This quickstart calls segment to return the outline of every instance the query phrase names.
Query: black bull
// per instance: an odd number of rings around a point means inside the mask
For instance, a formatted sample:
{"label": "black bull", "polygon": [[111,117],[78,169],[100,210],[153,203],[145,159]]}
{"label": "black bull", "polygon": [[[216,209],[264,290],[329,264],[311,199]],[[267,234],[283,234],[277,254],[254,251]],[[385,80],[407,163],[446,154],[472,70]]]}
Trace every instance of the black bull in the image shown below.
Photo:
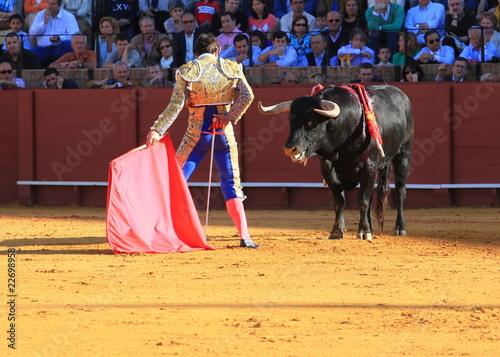
{"label": "black bull", "polygon": [[360,216],[357,237],[368,240],[372,239],[373,231],[370,211],[377,171],[379,175],[376,205],[376,216],[382,228],[384,208],[389,190],[389,178],[391,171],[391,160],[394,167],[394,178],[397,207],[397,217],[394,231],[394,235],[406,235],[406,224],[403,212],[403,202],[406,196],[406,182],[410,169],[410,163],[414,133],[414,125],[410,100],[400,89],[389,85],[365,86],[376,117],[383,143],[384,158],[382,156],[370,134],[366,121],[364,108],[356,94],[344,86],[328,86],[314,96],[305,96],[269,107],[263,107],[259,102],[259,110],[265,114],[273,114],[290,110],[290,134],[285,145],[285,154],[291,157],[293,161],[302,162],[314,155],[318,156],[321,162],[321,172],[332,193],[334,200],[335,220],[329,239],[343,238],[345,230],[343,211],[346,192],[360,185],[357,201],[360,212]]}

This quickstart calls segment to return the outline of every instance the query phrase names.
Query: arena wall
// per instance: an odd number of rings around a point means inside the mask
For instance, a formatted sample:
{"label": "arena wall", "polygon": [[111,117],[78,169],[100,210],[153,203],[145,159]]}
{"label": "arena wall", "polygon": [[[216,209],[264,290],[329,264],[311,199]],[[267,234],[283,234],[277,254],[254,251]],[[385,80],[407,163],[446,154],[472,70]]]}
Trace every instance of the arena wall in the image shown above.
{"label": "arena wall", "polygon": [[[18,202],[24,205],[64,206],[68,205],[105,206],[108,163],[114,158],[143,143],[150,126],[168,102],[172,89],[139,88],[133,89],[95,91],[89,90],[59,90],[30,89],[0,92],[1,151],[0,162],[0,203]],[[500,143],[497,138],[500,128],[498,105],[500,98],[500,85],[477,82],[451,83],[398,83],[394,84],[407,93],[413,104],[416,137],[406,206],[412,208],[462,206],[498,206],[500,181]],[[287,115],[265,116],[258,112],[257,103],[260,99],[266,106],[309,94],[311,90],[311,84],[299,84],[294,86],[254,85],[255,101],[235,129],[239,145],[242,179],[247,197],[246,206],[252,208],[326,208],[332,207],[332,199],[327,189],[321,187],[322,180],[317,158],[310,159],[307,166],[293,164],[282,152],[288,133]],[[199,208],[204,207],[208,177],[208,161],[206,159],[190,180],[194,200]],[[178,144],[185,129],[186,110],[184,109],[170,131],[174,144]],[[211,207],[223,207],[223,198],[218,189],[212,189]],[[356,200],[354,191],[347,196],[348,207],[354,208]]]}

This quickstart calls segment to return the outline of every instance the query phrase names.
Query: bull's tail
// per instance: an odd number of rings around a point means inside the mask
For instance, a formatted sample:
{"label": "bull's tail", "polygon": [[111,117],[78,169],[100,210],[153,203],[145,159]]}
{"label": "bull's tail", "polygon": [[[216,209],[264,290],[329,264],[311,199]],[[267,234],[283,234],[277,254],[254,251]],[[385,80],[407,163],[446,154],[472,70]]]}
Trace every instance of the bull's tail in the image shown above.
{"label": "bull's tail", "polygon": [[380,171],[379,176],[379,182],[377,188],[377,195],[376,200],[375,215],[377,219],[379,226],[383,232],[384,220],[384,216],[385,210],[388,206],[388,196],[390,189],[389,179],[391,171],[391,166],[392,165],[388,164]]}

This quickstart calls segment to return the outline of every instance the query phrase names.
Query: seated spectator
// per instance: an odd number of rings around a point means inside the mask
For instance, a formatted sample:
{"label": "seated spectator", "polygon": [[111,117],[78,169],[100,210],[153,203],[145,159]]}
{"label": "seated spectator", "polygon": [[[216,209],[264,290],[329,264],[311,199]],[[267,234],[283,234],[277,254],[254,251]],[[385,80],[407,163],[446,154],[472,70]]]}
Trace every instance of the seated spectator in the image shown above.
{"label": "seated spectator", "polygon": [[[233,13],[236,21],[236,27],[243,32],[247,32],[249,27],[248,26],[248,15],[242,11],[238,10],[240,2],[239,0],[225,0],[224,4],[224,11]],[[211,24],[210,28],[210,32],[216,36],[217,36],[223,32],[221,18],[221,11],[213,15]]]}
{"label": "seated spectator", "polygon": [[480,26],[483,27],[483,31],[486,43],[492,43],[497,49],[500,54],[500,32],[496,31],[495,29],[498,23],[497,17],[491,12],[485,12],[480,18]]}
{"label": "seated spectator", "polygon": [[135,34],[134,31],[134,23],[135,23],[138,11],[138,0],[105,0],[106,10],[106,16],[112,17],[116,19],[120,27],[120,33],[128,33],[129,38],[133,38]]}
{"label": "seated spectator", "polygon": [[161,40],[167,36],[155,30],[155,22],[153,18],[147,16],[143,16],[139,21],[139,24],[141,33],[135,36],[131,41],[131,46],[139,53],[141,57],[142,65],[144,67],[150,62],[154,62],[159,60],[158,49],[158,45]]}
{"label": "seated spectator", "polygon": [[148,76],[143,82],[143,86],[152,86],[156,87],[173,86],[174,83],[169,81],[164,78],[164,73],[159,62],[155,62],[148,64],[147,68]]}
{"label": "seated spectator", "polygon": [[78,25],[79,31],[83,34],[90,34],[91,30],[92,21],[91,8],[91,4],[90,0],[62,0],[62,8],[74,15]]}
{"label": "seated spectator", "polygon": [[314,73],[316,74],[312,74],[307,78],[309,79],[309,83],[316,84],[322,84],[327,82],[327,78],[324,74],[320,73]]}
{"label": "seated spectator", "polygon": [[161,40],[158,48],[160,56],[160,65],[162,69],[172,69],[178,67],[177,63],[176,63],[174,55],[175,51],[175,47],[174,43],[172,39],[167,37]]}
{"label": "seated spectator", "polygon": [[336,11],[331,11],[327,13],[327,24],[329,29],[326,35],[327,37],[327,51],[329,59],[337,56],[338,49],[343,46],[347,45],[349,42],[349,33],[343,31],[341,26],[342,18],[341,14]]}
{"label": "seated spectator", "polygon": [[104,68],[113,68],[114,64],[118,62],[124,62],[128,64],[130,68],[142,68],[142,62],[139,53],[133,48],[129,42],[127,33],[123,33],[115,36],[116,47],[117,49],[110,54],[102,66]]}
{"label": "seated spectator", "polygon": [[491,61],[494,57],[498,57],[499,55],[497,47],[491,43],[484,44],[482,36],[482,29],[478,26],[474,26],[469,29],[469,37],[470,43],[462,52],[459,57],[467,59],[469,63],[473,63],[486,62]]}
{"label": "seated spectator", "polygon": [[298,84],[299,82],[296,77],[296,76],[293,72],[289,71],[285,71],[280,74],[278,82],[271,82],[271,84],[283,84],[281,85],[290,84]]}
{"label": "seated spectator", "polygon": [[441,45],[439,33],[435,30],[431,30],[424,34],[426,48],[424,46],[421,51],[413,58],[421,63],[428,64],[445,63],[449,64],[453,63],[455,57],[453,48],[445,45]]}
{"label": "seated spectator", "polygon": [[268,45],[268,41],[265,36],[261,31],[256,30],[249,33],[251,40],[252,46],[256,46],[260,48],[262,50],[268,47],[269,44],[272,44],[272,40]]}
{"label": "seated spectator", "polygon": [[300,16],[305,16],[307,19],[310,31],[316,30],[317,26],[315,17],[305,11],[304,12],[305,6],[305,0],[289,0],[292,10],[280,18],[280,30],[289,33],[292,31],[293,27],[292,28],[292,23],[295,17]]}
{"label": "seated spectator", "polygon": [[[18,37],[22,43],[22,45],[24,49],[29,50],[31,47],[29,35],[26,32],[22,31],[23,25],[23,19],[21,15],[17,14],[13,14],[8,18],[8,22],[9,26],[12,31],[7,33],[8,34],[13,33],[18,35]],[[2,49],[5,50],[7,49],[6,44],[6,42],[4,42]]]}
{"label": "seated spectator", "polygon": [[[277,19],[281,19],[284,15],[290,12],[292,8],[290,0],[274,0],[274,4],[273,13]],[[321,0],[317,1],[318,0],[307,0],[304,8],[306,12],[312,15],[316,14],[319,11],[327,12],[330,11],[331,7],[325,8],[320,9]]]}
{"label": "seated spectator", "polygon": [[44,76],[43,87],[49,89],[79,89],[78,84],[74,81],[70,79],[66,79],[61,76],[56,68],[46,68],[43,75]]}
{"label": "seated spectator", "polygon": [[471,27],[477,24],[475,14],[471,11],[465,8],[464,0],[448,0],[448,12],[445,19],[446,36],[452,38],[458,50],[462,50],[469,44],[468,31]]}
{"label": "seated spectator", "polygon": [[337,64],[332,61],[337,59],[333,56],[330,61],[326,52],[327,41],[326,43],[326,38],[323,34],[320,33],[312,35],[310,42],[312,52],[306,54],[307,66],[333,66]]}
{"label": "seated spectator", "polygon": [[129,79],[130,74],[130,70],[128,64],[124,62],[120,61],[115,63],[113,67],[113,77],[100,80],[92,80],[87,83],[86,87],[92,89],[116,89],[129,87],[134,86],[139,86],[138,82],[132,79]]}
{"label": "seated spectator", "polygon": [[205,31],[210,29],[212,19],[214,14],[220,12],[220,7],[219,3],[215,0],[200,0],[196,2],[195,9],[195,18],[200,28]]}
{"label": "seated spectator", "polygon": [[360,29],[365,31],[367,28],[367,20],[365,16],[365,12],[362,7],[360,0],[345,0],[343,3],[343,7],[341,11],[342,15],[342,27],[343,31],[351,32],[355,29]]}
{"label": "seated spectator", "polygon": [[379,44],[383,43],[387,44],[392,54],[395,54],[398,50],[398,34],[402,27],[404,20],[404,8],[397,4],[391,4],[389,0],[376,0],[375,5],[367,10],[366,11],[367,26],[370,31],[369,33],[370,41],[369,47],[376,51],[379,47]]}
{"label": "seated spectator", "polygon": [[384,80],[380,77],[374,75],[374,66],[370,63],[365,62],[359,65],[359,68],[357,76],[358,78],[351,81],[351,83],[361,83],[366,84],[376,82],[384,82]]}
{"label": "seated spectator", "polygon": [[183,31],[182,22],[181,18],[185,12],[185,8],[184,3],[180,0],[169,0],[169,10],[171,17],[164,22],[165,31],[168,37],[173,38],[173,35],[182,31]]}
{"label": "seated spectator", "polygon": [[0,58],[0,61],[6,61],[10,63],[13,69],[17,70],[30,69],[39,69],[40,65],[37,57],[30,51],[21,47],[21,43],[19,38],[17,34],[12,32],[5,36],[5,42],[7,49]]}
{"label": "seated spectator", "polygon": [[392,63],[390,61],[391,57],[391,53],[389,47],[385,45],[380,45],[377,53],[377,57],[379,61],[377,65],[392,65]]}
{"label": "seated spectator", "polygon": [[236,21],[233,13],[229,12],[222,12],[221,15],[221,21],[223,29],[223,33],[217,36],[218,41],[221,46],[221,49],[224,50],[232,46],[234,38],[238,33],[242,33],[243,32],[236,27]]}
{"label": "seated spectator", "polygon": [[425,75],[421,67],[418,63],[414,62],[410,63],[408,63],[403,66],[402,71],[402,78],[401,82],[416,82],[425,81]]}
{"label": "seated spectator", "polygon": [[434,81],[444,81],[463,82],[468,71],[469,62],[465,58],[457,57],[451,66],[451,75],[446,75],[448,64],[444,63],[440,64],[437,70],[437,74]]}
{"label": "seated spectator", "polygon": [[25,82],[20,78],[14,78],[12,66],[9,62],[0,62],[0,90],[6,90],[20,88],[25,88]]}
{"label": "seated spectator", "polygon": [[188,12],[185,12],[182,17],[182,25],[184,30],[179,33],[175,34],[173,39],[175,44],[175,51],[174,56],[176,63],[180,66],[186,63],[195,59],[195,56],[193,51],[195,42],[202,32],[199,28],[196,27],[194,15]]}
{"label": "seated spectator", "polygon": [[61,8],[62,0],[47,0],[48,7],[37,14],[33,23],[30,29],[30,36],[37,36],[37,46],[31,49],[37,57],[42,67],[44,67],[67,53],[72,51],[70,38],[79,31],[75,17],[67,11]]}
{"label": "seated spectator", "polygon": [[290,46],[296,50],[297,54],[297,66],[307,66],[308,64],[307,59],[305,55],[312,52],[310,44],[311,35],[309,32],[307,19],[304,15],[299,15],[294,18],[292,24],[292,29],[289,35]]}
{"label": "seated spectator", "polygon": [[115,18],[111,17],[102,17],[99,26],[100,30],[100,34],[98,38],[97,48],[99,57],[98,66],[101,67],[107,58],[111,53],[117,49],[116,44],[116,35],[120,33],[120,28],[118,22]]}
{"label": "seated spectator", "polygon": [[328,30],[327,22],[326,17],[326,12],[322,11],[323,12],[317,12],[316,15],[316,21],[317,29],[310,32],[315,33],[323,33]]}
{"label": "seated spectator", "polygon": [[338,59],[343,67],[344,65],[351,66],[357,66],[363,63],[368,63],[375,64],[375,52],[367,46],[368,38],[364,31],[358,30],[353,30],[350,36],[350,44],[339,48],[338,53]]}
{"label": "seated spectator", "polygon": [[417,35],[418,41],[420,43],[424,43],[424,33],[431,29],[437,30],[441,37],[444,35],[445,19],[445,9],[443,5],[439,3],[435,3],[428,0],[418,0],[418,5],[409,9],[406,15],[405,25],[406,29]]}
{"label": "seated spectator", "polygon": [[249,40],[247,36],[243,34],[237,34],[234,39],[234,45],[228,48],[220,53],[219,57],[229,59],[241,64],[246,67],[252,66],[258,61],[258,57],[262,51],[259,47],[255,46],[249,47]]}
{"label": "seated spectator", "polygon": [[399,34],[398,47],[398,52],[392,56],[392,64],[397,65],[404,65],[408,57],[412,58],[416,56],[420,50],[420,46],[417,38],[415,34],[411,32],[402,32]]}
{"label": "seated spectator", "polygon": [[264,33],[268,39],[272,39],[272,34],[276,31],[277,23],[276,18],[270,11],[267,0],[251,0],[251,16],[248,17],[249,29],[252,31],[258,30]]}
{"label": "seated spectator", "polygon": [[139,0],[139,9],[144,15],[154,19],[155,30],[161,33],[165,31],[163,23],[171,16],[169,12],[169,1],[149,0]]}
{"label": "seated spectator", "polygon": [[73,52],[66,53],[54,62],[49,65],[49,67],[54,68],[74,69],[83,68],[97,68],[97,56],[96,52],[91,50],[87,50],[87,37],[82,34],[77,34],[72,37],[71,41],[71,45]]}
{"label": "seated spectator", "polygon": [[23,9],[24,11],[25,21],[26,30],[29,31],[34,20],[38,12],[47,9],[47,0],[24,0],[24,4]]}
{"label": "seated spectator", "polygon": [[482,82],[486,82],[493,83],[500,82],[500,74],[488,73],[486,73],[482,75],[480,79]]}
{"label": "seated spectator", "polygon": [[270,67],[295,66],[297,61],[297,53],[293,47],[289,46],[289,40],[285,32],[281,31],[278,31],[273,34],[273,45],[268,47],[262,51],[257,60],[257,65],[259,66]]}

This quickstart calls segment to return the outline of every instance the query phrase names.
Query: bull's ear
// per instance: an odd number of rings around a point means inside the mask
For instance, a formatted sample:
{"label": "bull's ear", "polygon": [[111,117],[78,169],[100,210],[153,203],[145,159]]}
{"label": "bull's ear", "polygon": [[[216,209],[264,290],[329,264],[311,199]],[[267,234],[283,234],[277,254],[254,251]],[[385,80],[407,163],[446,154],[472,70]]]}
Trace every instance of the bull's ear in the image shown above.
{"label": "bull's ear", "polygon": [[328,117],[335,118],[340,114],[340,107],[334,102],[326,100],[321,100],[321,101],[320,105],[322,109],[316,109],[315,107],[314,111],[320,114]]}
{"label": "bull's ear", "polygon": [[266,107],[265,108],[259,100],[258,107],[259,111],[263,114],[269,115],[274,114],[276,114],[284,112],[289,111],[291,106],[292,101],[283,102],[272,106]]}

